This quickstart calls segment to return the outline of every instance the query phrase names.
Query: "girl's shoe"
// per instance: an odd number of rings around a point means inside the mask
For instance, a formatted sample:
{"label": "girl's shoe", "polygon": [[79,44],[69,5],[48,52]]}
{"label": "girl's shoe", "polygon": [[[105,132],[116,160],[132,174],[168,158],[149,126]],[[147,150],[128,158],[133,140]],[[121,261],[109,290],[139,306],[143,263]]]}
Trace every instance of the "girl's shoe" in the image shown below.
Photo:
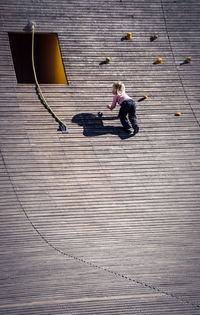
{"label": "girl's shoe", "polygon": [[134,135],[138,133],[139,131],[139,126],[135,126],[134,129],[134,134],[133,132]]}

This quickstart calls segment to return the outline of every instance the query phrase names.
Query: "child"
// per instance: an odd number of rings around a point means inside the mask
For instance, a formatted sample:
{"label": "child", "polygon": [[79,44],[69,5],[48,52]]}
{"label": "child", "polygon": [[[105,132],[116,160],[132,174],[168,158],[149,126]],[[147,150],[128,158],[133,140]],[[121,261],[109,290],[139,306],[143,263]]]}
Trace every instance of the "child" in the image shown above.
{"label": "child", "polygon": [[132,127],[134,130],[134,135],[139,132],[139,128],[136,115],[136,105],[133,99],[128,96],[125,92],[125,85],[121,82],[115,82],[112,87],[112,92],[114,96],[113,98],[112,105],[110,105],[106,106],[111,110],[115,109],[117,102],[121,107],[119,111],[119,117],[124,130],[130,132],[129,129]]}

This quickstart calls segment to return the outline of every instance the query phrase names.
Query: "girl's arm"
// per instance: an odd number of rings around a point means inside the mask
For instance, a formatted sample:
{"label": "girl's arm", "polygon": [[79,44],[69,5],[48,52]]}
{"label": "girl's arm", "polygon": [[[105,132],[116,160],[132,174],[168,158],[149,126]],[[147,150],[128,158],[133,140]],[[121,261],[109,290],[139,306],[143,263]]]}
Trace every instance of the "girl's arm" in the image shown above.
{"label": "girl's arm", "polygon": [[107,105],[107,109],[108,107],[111,111],[112,110],[116,107],[117,101],[117,96],[116,94],[113,98],[112,105]]}

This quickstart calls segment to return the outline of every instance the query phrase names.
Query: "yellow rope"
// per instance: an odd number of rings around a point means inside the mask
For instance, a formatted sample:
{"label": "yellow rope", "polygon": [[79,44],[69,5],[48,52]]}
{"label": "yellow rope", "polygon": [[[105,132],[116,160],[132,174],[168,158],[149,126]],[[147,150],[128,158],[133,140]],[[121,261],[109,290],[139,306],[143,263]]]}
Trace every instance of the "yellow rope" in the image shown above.
{"label": "yellow rope", "polygon": [[55,113],[50,107],[47,102],[42,92],[39,84],[38,81],[35,68],[34,55],[34,23],[32,23],[32,65],[35,81],[37,88],[38,88],[39,94],[41,98],[48,110],[56,120],[59,124],[65,127],[67,126],[62,122],[62,121]]}

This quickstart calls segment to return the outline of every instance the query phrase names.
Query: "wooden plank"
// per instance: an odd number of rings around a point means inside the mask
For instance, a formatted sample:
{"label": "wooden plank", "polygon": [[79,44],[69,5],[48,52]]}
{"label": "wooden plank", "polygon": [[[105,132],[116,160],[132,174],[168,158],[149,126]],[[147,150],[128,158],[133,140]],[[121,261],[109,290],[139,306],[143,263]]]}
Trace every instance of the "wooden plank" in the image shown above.
{"label": "wooden plank", "polygon": [[[179,315],[199,314],[199,211],[200,160],[199,125],[200,114],[199,105],[199,20],[200,8],[198,0],[182,1],[157,0],[87,1],[60,0],[38,1],[21,0],[18,5],[12,0],[2,0],[0,4],[1,13],[0,52],[0,143],[1,147],[0,166],[0,289],[0,313],[5,314],[151,314]],[[49,105],[69,127],[69,135],[57,131],[58,125],[40,102],[32,84],[18,84],[16,78],[8,40],[8,32],[23,32],[30,18],[36,21],[36,32],[54,32],[58,34],[62,56],[69,85],[40,85]],[[128,94],[136,100],[140,131],[135,137],[128,138],[120,130],[120,120],[111,118],[118,115],[118,109],[110,113],[105,106],[112,101],[111,86],[116,79],[125,81]],[[80,114],[90,114],[84,123],[74,118]],[[130,41],[122,39],[129,30],[134,38]],[[111,57],[111,64],[100,65],[107,55]],[[163,65],[153,64],[157,57],[163,57]],[[189,65],[183,63],[188,55],[193,59]],[[105,120],[100,120],[97,115],[99,111],[103,112]],[[158,39],[152,42],[149,37],[158,33]],[[145,93],[149,96],[147,100],[139,101]],[[178,110],[182,113],[181,117],[173,116]]]}

